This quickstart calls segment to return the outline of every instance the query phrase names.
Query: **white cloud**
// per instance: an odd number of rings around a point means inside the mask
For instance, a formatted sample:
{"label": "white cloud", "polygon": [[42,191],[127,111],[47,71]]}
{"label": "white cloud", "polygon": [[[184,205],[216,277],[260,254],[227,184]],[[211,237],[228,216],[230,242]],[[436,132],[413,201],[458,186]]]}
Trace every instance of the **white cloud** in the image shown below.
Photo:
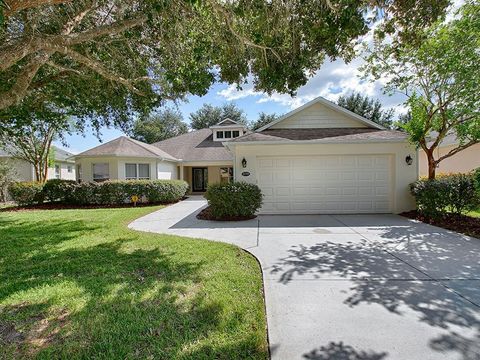
{"label": "white cloud", "polygon": [[296,108],[313,99],[319,96],[324,97],[332,101],[336,101],[338,97],[355,91],[372,97],[379,98],[385,106],[402,108],[402,104],[404,99],[397,95],[390,97],[383,94],[382,91],[383,81],[371,82],[367,80],[362,80],[359,68],[363,63],[362,59],[358,58],[348,64],[340,60],[332,62],[326,62],[318,72],[310,78],[306,85],[299,88],[295,97],[286,94],[274,93],[271,95],[261,92],[254,91],[251,81],[240,90],[236,89],[236,85],[230,85],[226,88],[217,92],[217,95],[224,98],[229,101],[247,98],[255,99],[256,103],[263,103],[272,102],[291,109]]}

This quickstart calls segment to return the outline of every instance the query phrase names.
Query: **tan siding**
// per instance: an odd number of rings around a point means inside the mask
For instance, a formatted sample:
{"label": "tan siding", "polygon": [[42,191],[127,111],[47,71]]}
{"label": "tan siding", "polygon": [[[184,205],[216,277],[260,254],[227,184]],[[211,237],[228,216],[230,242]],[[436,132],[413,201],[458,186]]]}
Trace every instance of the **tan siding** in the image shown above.
{"label": "tan siding", "polygon": [[287,118],[272,126],[271,129],[294,128],[336,128],[367,127],[365,124],[350,117],[340,112],[331,109],[324,105],[319,103],[316,103],[311,106]]}

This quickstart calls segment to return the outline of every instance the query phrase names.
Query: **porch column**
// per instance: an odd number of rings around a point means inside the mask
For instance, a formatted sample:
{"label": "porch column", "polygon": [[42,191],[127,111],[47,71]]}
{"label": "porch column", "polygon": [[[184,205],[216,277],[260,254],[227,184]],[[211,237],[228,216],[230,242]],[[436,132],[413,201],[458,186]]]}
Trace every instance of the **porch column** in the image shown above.
{"label": "porch column", "polygon": [[183,164],[180,164],[180,178],[179,178],[180,180],[184,180],[184,168]]}

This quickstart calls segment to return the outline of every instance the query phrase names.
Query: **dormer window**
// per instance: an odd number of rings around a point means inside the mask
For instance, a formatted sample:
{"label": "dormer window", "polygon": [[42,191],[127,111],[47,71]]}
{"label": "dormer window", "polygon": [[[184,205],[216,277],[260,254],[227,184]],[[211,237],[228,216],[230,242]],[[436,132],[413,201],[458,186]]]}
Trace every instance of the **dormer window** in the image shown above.
{"label": "dormer window", "polygon": [[246,130],[245,126],[230,119],[226,119],[216,125],[210,127],[213,132],[213,141],[219,141],[230,140],[238,137],[242,135],[246,134]]}

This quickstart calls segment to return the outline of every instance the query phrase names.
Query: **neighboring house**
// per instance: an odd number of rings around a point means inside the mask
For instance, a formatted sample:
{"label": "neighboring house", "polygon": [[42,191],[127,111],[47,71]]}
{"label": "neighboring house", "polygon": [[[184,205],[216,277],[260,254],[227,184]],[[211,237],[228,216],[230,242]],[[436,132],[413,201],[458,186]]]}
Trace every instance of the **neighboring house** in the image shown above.
{"label": "neighboring house", "polygon": [[[441,161],[437,167],[436,174],[461,173],[467,173],[480,167],[480,144],[476,144],[465,149],[452,156]],[[447,135],[435,152],[435,159],[439,158],[458,146],[458,141],[455,135]],[[428,176],[428,163],[426,155],[424,151],[420,149],[419,154],[419,172],[420,176]]]}
{"label": "neighboring house", "polygon": [[234,180],[258,184],[265,197],[261,212],[278,214],[337,213],[397,213],[414,208],[414,201],[407,186],[418,178],[417,151],[408,141],[405,133],[387,129],[322,98],[317,98],[254,132],[248,132],[244,126],[228,119],[210,128],[194,131],[150,145],[123,137],[77,155],[76,162],[82,169],[82,180],[93,180],[139,178],[142,166],[145,178],[158,178],[185,179],[189,184],[192,192],[204,192],[208,184]]}
{"label": "neighboring house", "polygon": [[[59,178],[57,179],[76,180],[75,169],[75,161],[71,158],[73,154],[57,147],[51,146],[54,154],[54,162],[48,170],[47,177],[49,179]],[[9,161],[15,169],[16,177],[19,181],[35,181],[36,179],[33,165],[23,160],[15,158],[7,152],[0,150],[0,161]]]}

